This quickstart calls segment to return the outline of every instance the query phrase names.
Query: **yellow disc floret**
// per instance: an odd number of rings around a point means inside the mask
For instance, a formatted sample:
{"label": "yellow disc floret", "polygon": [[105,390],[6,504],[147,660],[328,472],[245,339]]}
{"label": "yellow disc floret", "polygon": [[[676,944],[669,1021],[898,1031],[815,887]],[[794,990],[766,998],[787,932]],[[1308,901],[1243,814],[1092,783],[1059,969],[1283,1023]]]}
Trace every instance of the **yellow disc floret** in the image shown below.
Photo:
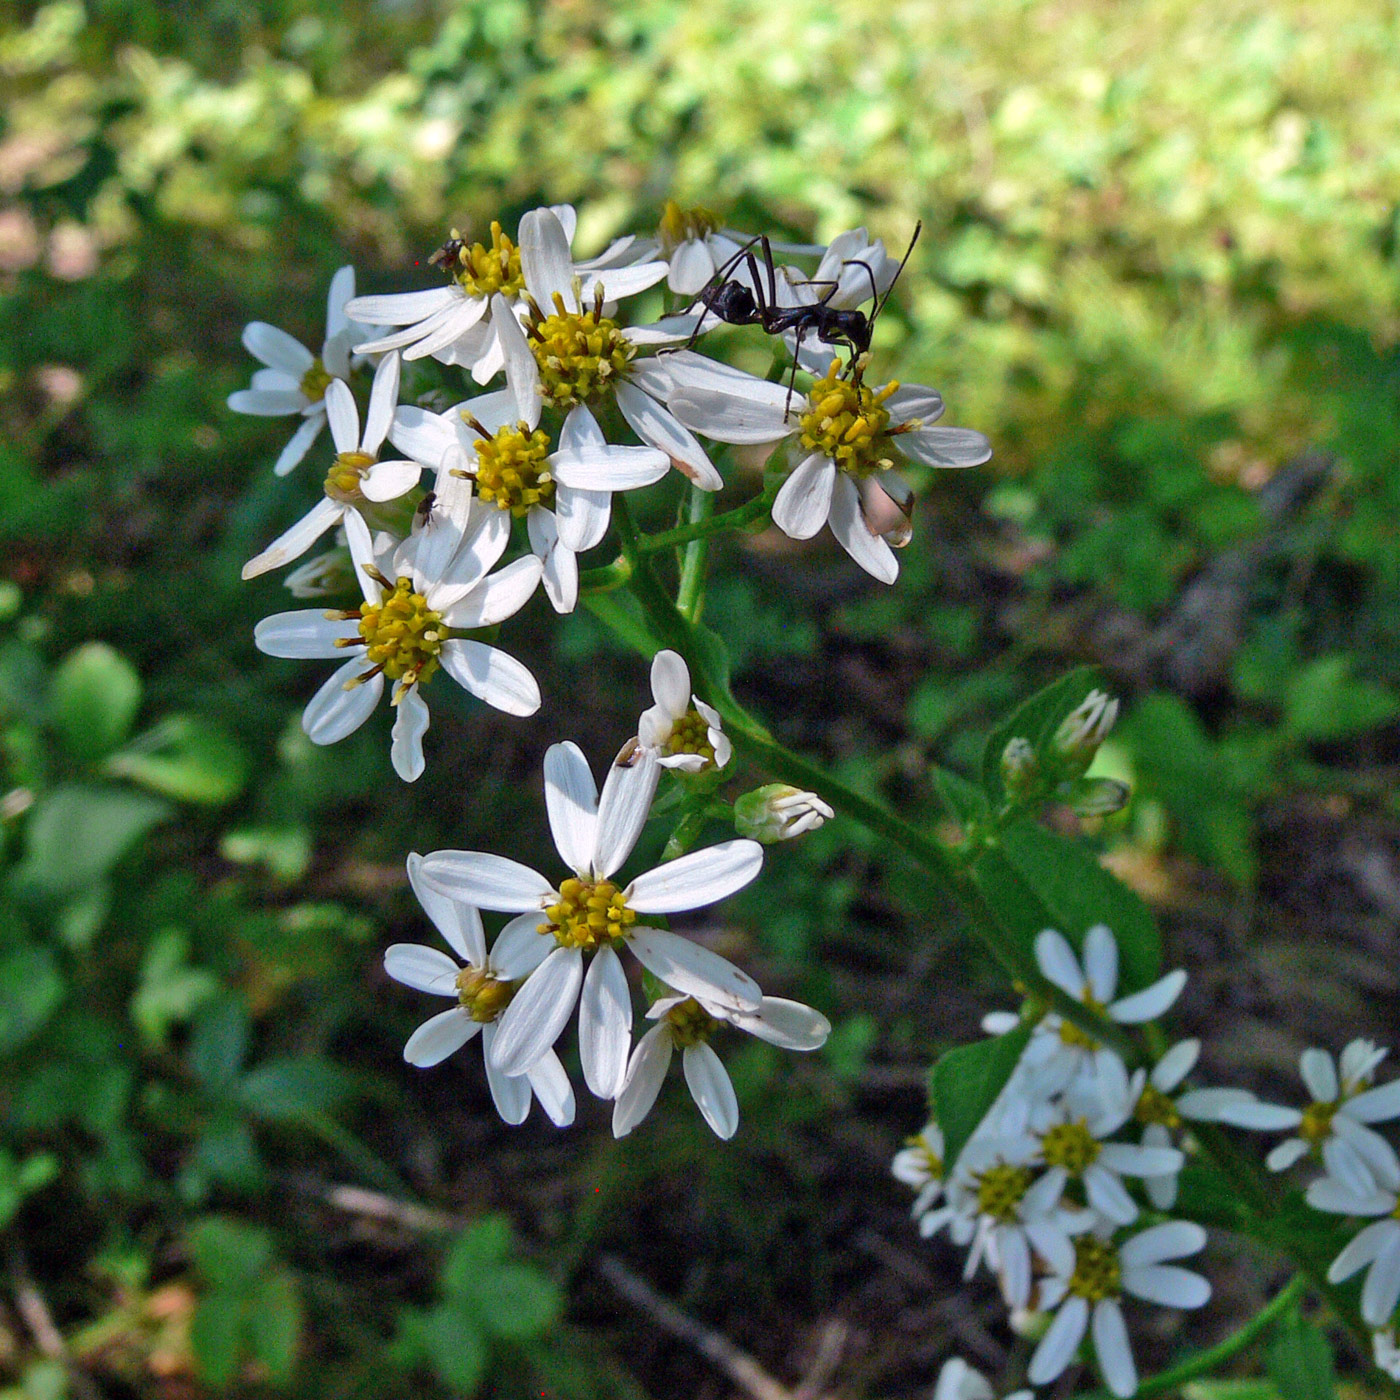
{"label": "yellow disc floret", "polygon": [[1331,1135],[1333,1119],[1339,1106],[1338,1102],[1313,1102],[1304,1110],[1301,1123],[1298,1129],[1298,1135],[1313,1147],[1318,1148]]}
{"label": "yellow disc floret", "polygon": [[1117,1297],[1121,1290],[1121,1266],[1118,1252],[1113,1244],[1091,1235],[1081,1235],[1074,1238],[1076,1264],[1069,1285],[1069,1292],[1092,1303]]}
{"label": "yellow disc floret", "polygon": [[665,1018],[670,1028],[673,1044],[685,1048],[708,1041],[721,1024],[712,1016],[693,998],[688,998],[670,1009],[666,1014]]}
{"label": "yellow disc floret", "polygon": [[560,946],[590,949],[624,939],[636,920],[636,913],[629,908],[622,892],[615,884],[608,880],[593,881],[571,878],[560,884],[559,901],[546,907],[547,922],[539,926],[540,933],[552,933]]}
{"label": "yellow disc floret", "polygon": [[1134,1109],[1134,1116],[1137,1121],[1146,1124],[1159,1124],[1171,1129],[1176,1129],[1182,1127],[1182,1119],[1171,1098],[1148,1083],[1144,1086],[1140,1097]]}
{"label": "yellow disc floret", "polygon": [[1046,1164],[1053,1167],[1062,1167],[1073,1176],[1080,1176],[1100,1155],[1102,1145],[1088,1129],[1086,1121],[1082,1118],[1075,1121],[1056,1125],[1047,1130],[1042,1139],[1042,1151]]}
{"label": "yellow disc floret", "polygon": [[482,1023],[494,1022],[513,998],[518,984],[497,979],[483,969],[467,966],[459,972],[456,979],[460,1007],[466,1009],[474,1021]]}
{"label": "yellow disc floret", "polygon": [[839,375],[839,362],[833,360],[827,375],[814,383],[808,395],[808,410],[800,417],[800,444],[805,453],[820,452],[833,460],[838,468],[857,476],[867,476],[892,467],[893,461],[886,435],[890,424],[890,413],[882,404],[900,387],[895,381],[876,391]]}
{"label": "yellow disc floret", "polygon": [[940,1155],[934,1151],[928,1140],[922,1133],[906,1140],[906,1147],[917,1153],[924,1171],[929,1179],[941,1181],[944,1174],[944,1164]]}
{"label": "yellow disc floret", "polygon": [[487,298],[498,292],[508,297],[516,297],[524,287],[519,251],[510,238],[503,234],[500,222],[493,221],[490,226],[491,244],[489,248],[480,243],[469,245],[456,229],[452,230],[449,241],[429,260],[445,269],[467,294]]}
{"label": "yellow disc floret", "polygon": [[553,499],[555,488],[549,465],[550,444],[548,435],[540,429],[532,431],[522,422],[513,427],[504,427],[476,444],[477,458],[476,480],[478,498],[518,517],[524,517],[532,506],[548,504]]}
{"label": "yellow disc floret", "polygon": [[[1090,1051],[1098,1049],[1098,1042],[1068,1019],[1062,1019],[1059,1029],[1059,1037],[1062,1044]],[[1098,1015],[1104,1015],[1106,1011],[1104,1004],[1097,1000],[1087,988],[1081,995],[1080,1000],[1087,1009]]]}
{"label": "yellow disc floret", "polygon": [[614,385],[635,355],[635,346],[625,338],[617,322],[602,315],[600,303],[583,312],[567,312],[562,295],[554,294],[555,313],[533,319],[529,328],[529,343],[539,368],[541,398],[561,410],[599,399]]}
{"label": "yellow disc floret", "polygon": [[426,683],[439,668],[439,654],[448,634],[439,612],[430,609],[423,594],[414,591],[412,580],[401,576],[391,588],[385,588],[380,605],[365,604],[360,610],[358,629],[365,645],[367,658],[373,663],[376,672],[400,683],[394,697],[395,703],[411,685]]}
{"label": "yellow disc floret", "polygon": [[999,1162],[976,1175],[978,1208],[982,1214],[1003,1221],[1015,1220],[1018,1206],[1033,1182],[1030,1168]]}
{"label": "yellow disc floret", "polygon": [[368,469],[377,463],[373,455],[359,451],[350,451],[337,454],[325,479],[324,490],[327,497],[343,504],[359,504],[365,500],[360,490],[360,484]]}
{"label": "yellow disc floret", "polygon": [[302,378],[299,386],[302,393],[313,402],[322,400],[327,389],[334,378],[325,367],[321,359],[317,356]]}
{"label": "yellow disc floret", "polygon": [[715,763],[715,750],[709,738],[709,722],[693,707],[675,721],[665,746],[668,755],[693,754],[701,755],[709,764]]}

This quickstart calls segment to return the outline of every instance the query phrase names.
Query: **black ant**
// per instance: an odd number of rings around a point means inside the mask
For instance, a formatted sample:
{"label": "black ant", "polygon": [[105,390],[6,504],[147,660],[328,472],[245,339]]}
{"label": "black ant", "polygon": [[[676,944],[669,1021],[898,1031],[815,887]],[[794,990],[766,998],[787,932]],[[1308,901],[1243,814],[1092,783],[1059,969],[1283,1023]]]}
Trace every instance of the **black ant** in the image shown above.
{"label": "black ant", "polygon": [[[882,299],[878,292],[872,268],[860,259],[847,260],[842,266],[863,266],[870,281],[873,306],[868,316],[858,309],[835,307],[829,305],[840,285],[838,280],[828,282],[826,291],[816,302],[787,307],[778,306],[776,269],[769,239],[764,234],[744,247],[715,275],[714,284],[702,290],[696,299],[723,322],[733,325],[758,325],[770,336],[796,332],[792,377],[794,384],[798,357],[804,336],[813,332],[820,343],[847,347],[857,380],[862,368],[859,360],[868,353],[874,325],[910,257],[923,227],[919,220],[906,251]],[[741,261],[745,266],[750,280],[748,284],[731,276]],[[753,251],[754,241],[761,245],[765,277],[761,277],[758,260]],[[701,330],[698,324],[691,345]]]}

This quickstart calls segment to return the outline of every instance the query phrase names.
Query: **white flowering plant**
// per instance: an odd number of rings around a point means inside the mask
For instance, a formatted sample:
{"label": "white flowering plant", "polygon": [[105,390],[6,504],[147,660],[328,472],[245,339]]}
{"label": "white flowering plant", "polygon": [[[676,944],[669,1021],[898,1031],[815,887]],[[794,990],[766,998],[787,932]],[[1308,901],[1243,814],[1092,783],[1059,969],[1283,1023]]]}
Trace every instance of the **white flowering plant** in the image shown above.
{"label": "white flowering plant", "polygon": [[[447,948],[398,942],[383,958],[390,979],[441,1001],[404,1046],[404,1059],[426,1072],[478,1039],[493,1102],[506,1123],[524,1121],[535,1101],[559,1128],[581,1113],[569,1069],[609,1108],[614,1137],[642,1132],[676,1058],[700,1117],[723,1140],[739,1130],[739,1100],[718,1049],[742,1033],[796,1054],[821,1049],[832,1029],[822,1009],[765,993],[745,969],[669,919],[712,906],[762,878],[767,848],[836,821],[862,826],[963,909],[966,925],[1023,996],[1020,1009],[987,1014],[988,1039],[949,1049],[931,1069],[930,1121],[893,1160],[922,1236],[966,1249],[965,1276],[990,1275],[1015,1326],[1035,1340],[1017,1379],[1039,1389],[1088,1361],[1116,1397],[1163,1392],[1216,1371],[1272,1328],[1284,1358],[1327,1343],[1300,1307],[1309,1294],[1391,1374],[1400,1279],[1400,1157],[1377,1127],[1400,1116],[1400,1081],[1374,1084],[1385,1050],[1366,1042],[1303,1057],[1306,1108],[1267,1104],[1245,1089],[1189,1084],[1200,1042],[1172,1043],[1160,1023],[1184,990],[1186,971],[1166,970],[1153,914],[1045,810],[1096,820],[1124,806],[1127,785],[1091,770],[1120,708],[1093,670],[1077,670],[1033,696],[992,731],[977,777],[931,772],[950,823],[932,831],[785,744],[731,689],[725,618],[704,619],[714,540],[769,525],[798,546],[827,530],[856,567],[883,587],[898,587],[900,550],[919,547],[914,505],[941,470],[985,464],[993,447],[977,430],[943,426],[939,392],[897,382],[880,363],[878,319],[905,265],[860,228],[818,247],[765,242],[669,204],[658,227],[578,260],[576,211],[562,204],[526,211],[512,237],[498,221],[479,242],[455,230],[430,260],[437,286],[355,297],[353,272],[336,274],[322,356],[260,322],[244,338],[264,368],[228,402],[234,411],[304,420],[273,471],[316,461],[324,425],[332,442],[315,502],[244,567],[245,578],[293,564],[334,528],[335,547],[286,575],[294,596],[346,604],[275,613],[257,626],[255,644],[273,657],[344,660],[307,703],[302,724],[311,743],[330,746],[392,709],[392,767],[410,783],[434,760],[428,695],[440,675],[507,716],[533,715],[549,688],[512,644],[512,622],[539,589],[556,615],[583,607],[640,657],[635,727],[614,755],[588,755],[565,733],[544,754],[542,810],[558,856],[458,849],[405,854],[412,889]],[[1195,1313],[1211,1298],[1207,1277],[1178,1263],[1207,1249],[1209,1227],[1249,1236],[1286,1258],[1295,1274],[1247,1325],[1143,1381],[1131,1337],[1143,1305]],[[1268,1171],[1318,1170],[1306,1190],[1282,1191],[1225,1129],[1294,1133],[1268,1155]],[[766,377],[712,354],[715,329],[745,325],[772,358]],[[959,1361],[938,1392],[983,1397],[992,1387]],[[678,499],[675,524],[657,531],[642,492]],[[632,860],[648,826],[660,860]]]}

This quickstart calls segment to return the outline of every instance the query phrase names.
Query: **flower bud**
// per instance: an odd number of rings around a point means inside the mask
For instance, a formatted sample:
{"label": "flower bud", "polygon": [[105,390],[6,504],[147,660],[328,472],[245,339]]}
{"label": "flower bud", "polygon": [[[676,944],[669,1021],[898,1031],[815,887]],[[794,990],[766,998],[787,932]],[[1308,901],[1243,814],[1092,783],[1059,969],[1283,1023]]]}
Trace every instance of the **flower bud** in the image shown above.
{"label": "flower bud", "polygon": [[1051,745],[1063,777],[1078,778],[1087,771],[1101,743],[1111,729],[1118,715],[1119,701],[1096,688],[1063,720],[1052,740]]}
{"label": "flower bud", "polygon": [[1028,738],[1014,737],[1007,743],[1000,760],[1002,781],[1009,794],[1014,798],[1023,799],[1033,790],[1040,778],[1040,763],[1034,748]]}
{"label": "flower bud", "polygon": [[296,598],[311,598],[333,596],[347,592],[359,593],[359,587],[348,547],[339,546],[308,561],[286,576],[285,585]]}
{"label": "flower bud", "polygon": [[1121,810],[1129,800],[1130,790],[1127,784],[1111,778],[1081,778],[1064,785],[1060,794],[1078,817],[1096,817],[1110,815]]}
{"label": "flower bud", "polygon": [[767,844],[790,839],[820,826],[834,815],[834,810],[815,793],[796,789],[788,785],[775,783],[758,788],[738,798],[734,805],[736,831],[739,835]]}

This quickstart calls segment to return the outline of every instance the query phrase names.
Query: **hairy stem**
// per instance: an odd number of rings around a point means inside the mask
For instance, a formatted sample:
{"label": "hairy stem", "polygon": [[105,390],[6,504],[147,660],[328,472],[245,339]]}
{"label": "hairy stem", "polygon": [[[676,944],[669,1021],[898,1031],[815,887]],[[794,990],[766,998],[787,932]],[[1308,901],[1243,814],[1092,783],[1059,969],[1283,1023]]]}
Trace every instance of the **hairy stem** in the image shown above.
{"label": "hairy stem", "polygon": [[[647,555],[712,537],[730,530],[739,530],[767,516],[781,483],[781,477],[766,482],[763,491],[743,505],[729,511],[699,519],[692,516],[690,523],[662,532],[645,536],[635,536],[634,543],[637,553]],[[711,511],[713,507],[712,493],[700,493],[711,499]]]}
{"label": "hairy stem", "polygon": [[[681,561],[676,608],[690,622],[699,621],[703,606],[707,572],[709,537],[701,534],[685,545]],[[687,508],[688,525],[695,526],[713,519],[714,493],[692,484],[689,489]]]}

